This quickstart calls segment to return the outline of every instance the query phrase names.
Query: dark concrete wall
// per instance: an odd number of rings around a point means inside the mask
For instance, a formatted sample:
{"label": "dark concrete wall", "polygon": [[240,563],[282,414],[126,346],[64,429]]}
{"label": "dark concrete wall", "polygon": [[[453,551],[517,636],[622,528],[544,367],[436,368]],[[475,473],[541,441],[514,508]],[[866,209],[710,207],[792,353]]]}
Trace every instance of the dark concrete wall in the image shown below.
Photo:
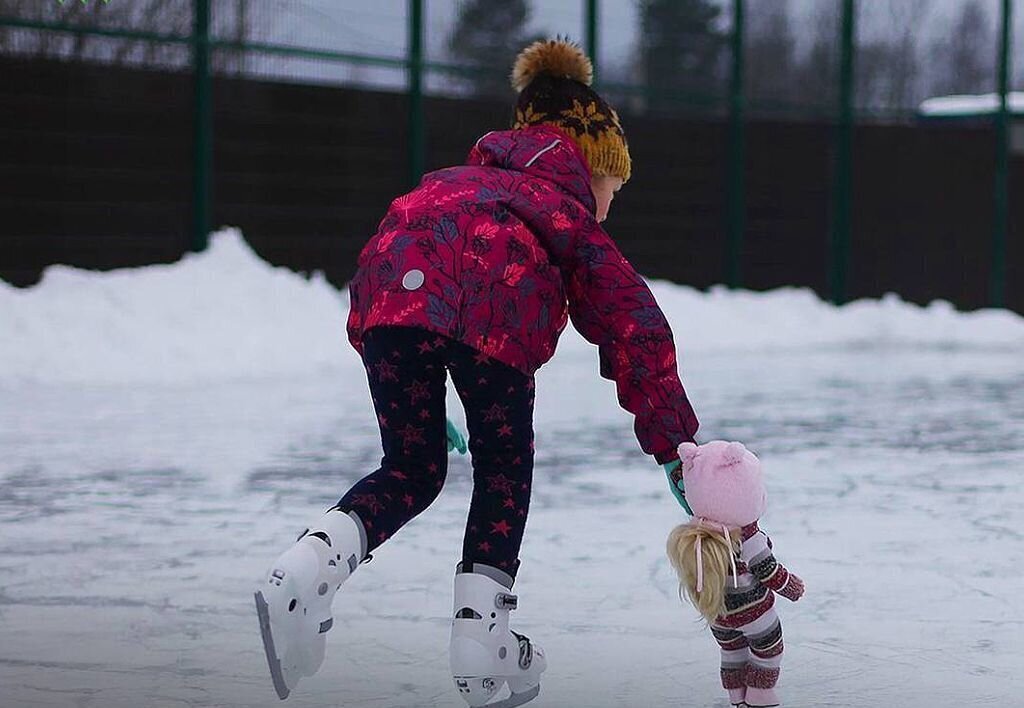
{"label": "dark concrete wall", "polygon": [[[2,59],[0,89],[0,277],[19,285],[32,285],[45,266],[55,262],[102,269],[176,260],[188,248],[191,192],[191,84],[188,75]],[[217,78],[215,82],[214,225],[238,225],[264,259],[302,271],[324,270],[333,283],[343,284],[352,273],[359,249],[372,233],[391,199],[407,190],[407,103],[401,94]],[[943,298],[967,309],[987,304],[994,197],[994,136],[986,127],[924,126],[859,126],[856,131],[849,291],[852,296],[877,296],[892,290],[917,303]],[[727,129],[723,123],[624,115],[634,161],[634,178],[619,195],[606,226],[642,273],[704,288],[722,281],[725,270]],[[807,286],[826,293],[833,127],[824,124],[751,122],[747,131],[747,212],[742,268],[747,287]],[[509,107],[503,103],[429,98],[426,107],[429,169],[459,163],[482,132],[507,126]],[[1007,304],[1024,313],[1024,201],[1012,196]],[[1013,161],[1012,185],[1024,185],[1024,160]]]}

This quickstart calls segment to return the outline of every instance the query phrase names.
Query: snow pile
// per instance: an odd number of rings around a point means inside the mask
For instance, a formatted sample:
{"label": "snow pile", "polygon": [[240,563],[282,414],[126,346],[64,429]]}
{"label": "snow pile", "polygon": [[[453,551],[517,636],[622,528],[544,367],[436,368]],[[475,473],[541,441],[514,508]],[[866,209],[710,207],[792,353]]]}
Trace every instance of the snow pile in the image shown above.
{"label": "snow pile", "polygon": [[880,299],[862,299],[838,308],[822,300],[810,289],[782,288],[768,292],[732,291],[719,286],[706,293],[664,282],[653,282],[651,288],[671,323],[679,341],[688,352],[844,347],[879,348],[883,347],[996,348],[1002,349],[1024,347],[1024,319],[1011,311],[990,309],[966,313],[956,311],[947,301],[935,301],[925,308],[907,302],[892,293]]}
{"label": "snow pile", "polygon": [[[24,291],[0,283],[0,384],[24,381],[109,383],[174,383],[283,376],[318,370],[359,367],[357,358],[345,341],[347,295],[331,287],[321,276],[308,280],[286,269],[271,267],[252,252],[237,229],[216,233],[207,252],[185,257],[180,263],[101,273],[56,266],[48,269],[41,284]],[[1024,346],[1024,319],[1007,311],[958,312],[941,301],[923,309],[890,296],[878,301],[859,301],[838,309],[804,289],[782,289],[768,293],[734,292],[721,288],[707,292],[663,282],[651,285],[688,356],[725,351],[829,347],[925,346],[930,347],[1015,348]],[[572,351],[589,346],[576,335],[567,333],[562,348]]]}
{"label": "snow pile", "polygon": [[[977,95],[957,95],[938,97],[927,99],[920,104],[919,113],[924,116],[940,117],[945,116],[971,116],[996,113],[1002,104],[1000,94],[990,93]],[[1008,108],[1011,113],[1024,115],[1024,92],[1012,92],[1007,95]]]}
{"label": "snow pile", "polygon": [[188,255],[178,263],[100,273],[59,266],[48,268],[41,283],[26,291],[0,284],[0,383],[15,380],[109,382],[177,382],[226,378],[257,378],[338,365],[339,353],[346,350],[344,328],[347,300],[321,277],[308,280],[286,269],[269,266],[252,251],[238,230],[230,229],[214,234],[207,252]]}

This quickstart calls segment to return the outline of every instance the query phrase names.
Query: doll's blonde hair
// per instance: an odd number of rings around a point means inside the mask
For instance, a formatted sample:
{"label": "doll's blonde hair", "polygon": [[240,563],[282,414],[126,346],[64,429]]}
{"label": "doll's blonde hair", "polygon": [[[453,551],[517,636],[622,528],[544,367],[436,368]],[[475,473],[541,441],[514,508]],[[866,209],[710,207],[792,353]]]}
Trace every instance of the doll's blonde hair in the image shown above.
{"label": "doll's blonde hair", "polygon": [[[703,617],[710,622],[725,612],[725,589],[730,573],[731,559],[739,544],[739,529],[729,529],[729,543],[727,543],[722,526],[715,527],[696,520],[676,527],[670,532],[666,547],[668,557],[680,580],[679,593],[681,598],[685,595]],[[697,557],[696,546],[699,538],[701,542],[701,553],[703,577],[703,588],[697,592]]]}

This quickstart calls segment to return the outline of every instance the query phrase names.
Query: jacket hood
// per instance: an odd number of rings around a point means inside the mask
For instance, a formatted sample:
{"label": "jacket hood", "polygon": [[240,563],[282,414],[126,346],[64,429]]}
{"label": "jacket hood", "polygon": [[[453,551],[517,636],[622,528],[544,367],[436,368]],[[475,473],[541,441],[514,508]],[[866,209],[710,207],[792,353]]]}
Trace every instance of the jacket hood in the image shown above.
{"label": "jacket hood", "polygon": [[591,188],[591,172],[582,151],[566,133],[552,126],[542,125],[516,130],[489,132],[479,139],[470,154],[467,164],[499,168],[521,172],[553,183],[583,204],[593,214],[596,210],[596,201]]}

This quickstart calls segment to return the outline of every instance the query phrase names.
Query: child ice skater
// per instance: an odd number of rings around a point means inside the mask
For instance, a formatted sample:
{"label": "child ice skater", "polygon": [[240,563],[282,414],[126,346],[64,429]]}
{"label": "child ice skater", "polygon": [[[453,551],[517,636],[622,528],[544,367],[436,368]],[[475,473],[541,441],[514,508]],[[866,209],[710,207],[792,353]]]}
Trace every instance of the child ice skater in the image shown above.
{"label": "child ice skater", "polygon": [[804,583],[775,559],[770,539],[757,525],[766,507],[766,495],[759,460],[740,443],[716,441],[699,446],[688,442],[680,446],[681,460],[666,466],[675,494],[694,519],[673,529],[667,541],[667,553],[680,578],[680,588],[709,623],[712,634],[721,647],[721,680],[732,704],[742,708],[758,708],[781,705],[775,691],[783,653],[782,627],[774,608],[774,592],[796,602],[804,594]]}
{"label": "child ice skater", "polygon": [[[512,79],[518,94],[512,130],[489,132],[473,145],[465,165],[428,173],[414,191],[395,199],[361,255],[350,289],[349,339],[362,357],[385,452],[379,469],[359,481],[274,564],[255,596],[275,689],[283,699],[302,676],[312,675],[322,662],[334,594],[366,557],[433,502],[444,484],[446,472],[446,377],[450,375],[466,413],[473,470],[473,488],[461,557],[455,571],[450,666],[456,687],[469,705],[513,706],[536,697],[546,661],[538,645],[509,628],[509,612],[518,606],[512,591],[530,500],[534,455],[534,372],[554,355],[557,339],[569,320],[599,350],[602,376],[616,381],[619,404],[635,415],[635,432],[642,449],[663,464],[678,458],[677,445],[692,440],[699,425],[678,377],[673,334],[653,294],[601,227],[615,192],[630,178],[631,160],[617,114],[591,87],[591,63],[578,47],[565,41],[539,41],[524,50],[515,63]],[[506,683],[511,696],[498,698]]]}

